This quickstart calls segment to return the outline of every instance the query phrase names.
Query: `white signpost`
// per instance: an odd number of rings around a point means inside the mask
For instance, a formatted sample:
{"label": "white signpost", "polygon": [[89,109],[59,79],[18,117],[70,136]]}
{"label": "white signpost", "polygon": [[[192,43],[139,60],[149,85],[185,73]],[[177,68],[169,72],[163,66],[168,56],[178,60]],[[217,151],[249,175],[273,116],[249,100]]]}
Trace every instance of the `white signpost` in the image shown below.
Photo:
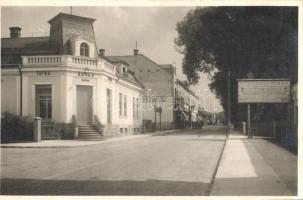
{"label": "white signpost", "polygon": [[289,102],[290,98],[290,82],[289,80],[279,79],[239,79],[238,82],[238,103],[285,103]]}
{"label": "white signpost", "polygon": [[290,100],[290,79],[238,79],[238,103],[247,103],[247,129],[248,135],[250,132],[250,104],[253,103],[288,103]]}

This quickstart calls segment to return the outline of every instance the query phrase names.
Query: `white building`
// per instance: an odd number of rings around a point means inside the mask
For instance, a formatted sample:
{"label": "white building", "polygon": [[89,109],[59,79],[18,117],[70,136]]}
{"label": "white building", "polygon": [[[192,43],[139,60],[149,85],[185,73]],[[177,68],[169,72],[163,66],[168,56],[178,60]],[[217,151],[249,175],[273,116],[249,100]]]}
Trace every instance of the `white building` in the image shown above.
{"label": "white building", "polygon": [[60,123],[61,128],[65,130],[63,134],[65,138],[77,138],[89,139],[98,138],[98,134],[108,135],[113,134],[131,134],[139,132],[142,124],[142,117],[140,101],[144,86],[138,82],[133,72],[129,70],[126,62],[114,63],[101,56],[97,48],[93,28],[94,19],[60,13],[49,21],[50,27],[50,37],[35,37],[21,38],[21,27],[11,27],[11,38],[2,38],[1,83],[1,104],[2,112],[8,112],[23,116],[40,117],[45,125],[51,122]]}

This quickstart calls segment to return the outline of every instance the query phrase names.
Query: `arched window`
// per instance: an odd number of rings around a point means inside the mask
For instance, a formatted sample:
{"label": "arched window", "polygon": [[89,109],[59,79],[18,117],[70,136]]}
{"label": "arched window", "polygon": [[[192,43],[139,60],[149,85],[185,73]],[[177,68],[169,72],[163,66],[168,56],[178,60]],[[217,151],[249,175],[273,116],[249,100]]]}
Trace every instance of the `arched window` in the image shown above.
{"label": "arched window", "polygon": [[83,56],[87,56],[88,58],[89,54],[89,48],[88,44],[84,43],[81,43],[80,48],[80,55]]}

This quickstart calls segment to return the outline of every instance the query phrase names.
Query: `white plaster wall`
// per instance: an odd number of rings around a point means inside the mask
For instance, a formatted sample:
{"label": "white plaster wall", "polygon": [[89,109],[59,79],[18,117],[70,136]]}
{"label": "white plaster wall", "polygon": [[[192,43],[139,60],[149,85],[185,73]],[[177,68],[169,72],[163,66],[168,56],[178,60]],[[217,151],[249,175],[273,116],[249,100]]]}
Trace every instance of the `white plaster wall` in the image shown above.
{"label": "white plaster wall", "polygon": [[[93,90],[93,115],[97,115],[101,123],[105,125],[107,124],[107,110],[106,89],[109,88],[112,92],[112,124],[122,127],[133,126],[131,125],[139,126],[141,125],[143,116],[142,109],[139,109],[139,117],[133,117],[133,97],[139,100],[139,108],[141,108],[141,91],[130,87],[129,83],[121,81],[122,80],[116,81],[115,79],[109,80],[107,76],[98,74],[94,74],[94,77],[85,78],[78,76],[78,72],[54,71],[50,71],[51,75],[43,76],[39,75],[35,72],[23,72],[23,115],[28,116],[35,117],[36,109],[36,85],[42,85],[47,84],[52,85],[52,121],[59,122],[71,123],[73,115],[76,115],[77,111],[76,92],[77,85],[85,85],[92,86]],[[2,94],[9,94],[8,96],[2,95],[2,111],[10,111],[17,114],[19,113],[18,97],[18,96],[19,86],[17,77],[2,77],[4,80],[1,90]],[[119,92],[127,96],[127,116],[119,116]]]}
{"label": "white plaster wall", "polygon": [[64,119],[62,119],[62,113],[64,110],[64,104],[62,104],[62,92],[61,94],[62,87],[62,83],[61,74],[58,72],[51,72],[51,76],[37,76],[35,72],[24,72],[23,75],[24,75],[23,80],[23,106],[24,110],[23,115],[27,115],[33,117],[35,117],[36,110],[35,106],[36,102],[35,86],[37,85],[48,84],[52,85],[52,120],[56,122],[64,121]]}

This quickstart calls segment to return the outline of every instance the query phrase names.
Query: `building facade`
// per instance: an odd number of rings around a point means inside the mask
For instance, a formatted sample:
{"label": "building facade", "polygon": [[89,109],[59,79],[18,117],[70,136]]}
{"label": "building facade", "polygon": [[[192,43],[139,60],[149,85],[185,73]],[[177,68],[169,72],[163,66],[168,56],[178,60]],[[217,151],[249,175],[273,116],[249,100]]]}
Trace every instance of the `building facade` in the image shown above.
{"label": "building facade", "polygon": [[1,83],[1,105],[2,111],[24,116],[41,117],[44,124],[53,123],[58,123],[66,127],[65,138],[86,138],[90,135],[99,134],[107,135],[116,134],[130,134],[139,133],[142,125],[142,117],[140,100],[144,91],[144,87],[137,79],[127,64],[123,62],[112,62],[100,55],[96,43],[93,27],[94,19],[60,13],[49,21],[50,27],[50,37],[37,37],[21,38],[21,27],[11,27],[11,38],[2,38]]}
{"label": "building facade", "polygon": [[[145,86],[143,101],[143,120],[154,124],[157,130],[162,129],[182,128],[187,124],[191,124],[190,121],[194,122],[200,105],[198,97],[192,93],[189,89],[184,87],[176,78],[176,72],[174,64],[166,64],[160,65],[153,61],[149,58],[142,54],[139,54],[139,50],[135,49],[133,55],[123,56],[104,56],[112,62],[116,62],[121,61],[125,62],[129,65],[130,69],[134,71],[138,80]],[[148,127],[144,128],[148,130]]]}

